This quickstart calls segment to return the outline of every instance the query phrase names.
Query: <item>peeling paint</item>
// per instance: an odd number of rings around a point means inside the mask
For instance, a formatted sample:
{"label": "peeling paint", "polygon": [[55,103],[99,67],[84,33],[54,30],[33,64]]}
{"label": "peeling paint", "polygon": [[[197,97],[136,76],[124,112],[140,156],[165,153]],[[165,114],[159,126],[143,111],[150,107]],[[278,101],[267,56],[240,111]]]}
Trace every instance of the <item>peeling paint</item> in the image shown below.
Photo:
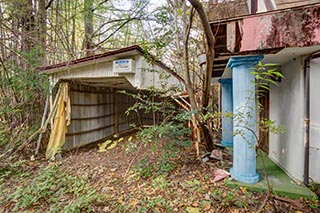
{"label": "peeling paint", "polygon": [[241,51],[247,51],[260,49],[264,49],[265,47],[264,42],[266,41],[268,33],[269,33],[270,26],[271,20],[270,22],[271,17],[270,15],[266,15],[264,16],[252,17],[244,19],[243,22],[242,28],[243,34],[241,45]]}
{"label": "peeling paint", "polygon": [[241,43],[241,52],[246,51],[260,50],[272,48],[289,47],[300,47],[316,45],[320,45],[320,6],[309,8],[305,8],[297,10],[291,10],[279,13],[268,14],[261,16],[248,17],[243,20],[242,31],[243,29],[243,37]]}

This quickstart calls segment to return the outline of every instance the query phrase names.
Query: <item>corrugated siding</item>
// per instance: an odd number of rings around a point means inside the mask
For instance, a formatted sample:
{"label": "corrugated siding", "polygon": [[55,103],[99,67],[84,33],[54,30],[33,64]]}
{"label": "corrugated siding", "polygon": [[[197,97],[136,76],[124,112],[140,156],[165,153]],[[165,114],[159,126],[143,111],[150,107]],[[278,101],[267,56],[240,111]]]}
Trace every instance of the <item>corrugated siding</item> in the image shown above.
{"label": "corrugated siding", "polygon": [[[127,131],[133,128],[133,124],[136,126],[153,124],[153,116],[152,112],[148,113],[140,112],[139,115],[133,111],[126,115],[128,108],[134,105],[136,101],[132,96],[120,93],[115,88],[101,87],[94,87],[78,84],[74,82],[70,84],[71,116],[71,123],[68,127],[68,132],[66,135],[66,142],[62,149],[66,150],[78,147],[92,143],[122,132]],[[127,91],[127,93],[137,93],[137,91]],[[159,116],[157,116],[156,121],[159,121]]]}
{"label": "corrugated siding", "polygon": [[98,88],[92,87],[76,84],[71,84],[70,90],[71,108],[71,123],[68,128],[68,132],[66,136],[66,143],[63,149],[68,149],[88,144],[97,141],[113,134],[114,130],[113,117],[114,117],[113,102],[114,90],[111,88]]}
{"label": "corrugated siding", "polygon": [[129,107],[134,105],[136,101],[133,97],[125,94],[118,93],[117,95],[118,97],[118,101],[117,105],[118,109],[118,131],[120,132],[125,131],[131,128],[132,128],[132,124],[134,124],[137,126],[140,124],[139,119],[137,113],[136,113],[132,111],[128,114],[126,114],[126,112]]}

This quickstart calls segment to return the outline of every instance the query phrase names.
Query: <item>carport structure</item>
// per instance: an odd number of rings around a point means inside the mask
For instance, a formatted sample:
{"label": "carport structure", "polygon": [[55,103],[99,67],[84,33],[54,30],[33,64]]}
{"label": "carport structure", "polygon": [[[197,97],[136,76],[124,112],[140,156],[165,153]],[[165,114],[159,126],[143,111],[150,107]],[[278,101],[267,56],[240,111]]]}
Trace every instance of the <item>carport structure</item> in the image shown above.
{"label": "carport structure", "polygon": [[123,90],[127,93],[134,94],[145,91],[150,87],[161,89],[167,89],[172,86],[180,86],[181,79],[164,64],[161,62],[153,59],[151,55],[145,53],[141,47],[136,45],[96,55],[41,68],[42,73],[48,75],[50,82],[50,108],[54,118],[52,122],[52,129],[46,155],[48,159],[53,158],[60,149],[65,150],[71,149],[99,141],[105,138],[132,130],[132,124],[139,126],[152,123],[154,119],[155,114],[151,112],[147,114],[143,112],[125,114],[126,110],[137,102],[132,96],[118,92]]}

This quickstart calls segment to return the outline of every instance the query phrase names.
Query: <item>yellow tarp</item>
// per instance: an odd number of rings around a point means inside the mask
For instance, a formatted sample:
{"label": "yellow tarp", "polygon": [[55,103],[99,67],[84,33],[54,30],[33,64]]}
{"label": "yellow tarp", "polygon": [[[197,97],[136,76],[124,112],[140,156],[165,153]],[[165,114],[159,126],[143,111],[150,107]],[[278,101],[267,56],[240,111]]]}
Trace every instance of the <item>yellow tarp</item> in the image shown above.
{"label": "yellow tarp", "polygon": [[46,159],[50,159],[54,160],[56,152],[57,153],[58,153],[65,142],[65,138],[67,131],[67,127],[70,123],[70,117],[71,111],[69,93],[68,95],[69,87],[67,82],[62,82],[59,86],[59,91],[58,89],[56,100],[57,100],[56,104],[57,105],[52,108],[56,107],[56,111],[54,113],[54,123],[51,132],[49,141],[46,152]]}

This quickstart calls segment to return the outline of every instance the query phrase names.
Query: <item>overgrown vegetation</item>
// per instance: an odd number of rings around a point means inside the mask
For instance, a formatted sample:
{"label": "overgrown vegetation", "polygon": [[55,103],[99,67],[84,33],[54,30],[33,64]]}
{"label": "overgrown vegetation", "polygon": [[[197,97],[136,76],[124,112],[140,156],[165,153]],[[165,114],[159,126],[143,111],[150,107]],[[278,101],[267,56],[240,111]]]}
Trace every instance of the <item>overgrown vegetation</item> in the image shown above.
{"label": "overgrown vegetation", "polygon": [[[142,146],[146,147],[148,151],[145,153],[143,159],[133,168],[138,172],[138,176],[143,177],[149,177],[155,174],[166,174],[175,168],[175,164],[173,160],[182,149],[191,146],[190,137],[191,130],[185,125],[190,119],[190,112],[178,108],[170,94],[174,94],[177,90],[177,88],[171,88],[167,91],[163,91],[152,87],[145,93],[133,94],[124,93],[131,96],[136,99],[136,104],[129,108],[126,113],[134,113],[141,112],[152,117],[152,126],[142,127],[137,134],[137,138],[141,141],[140,147]],[[139,151],[138,145],[134,145],[131,141],[127,146],[129,151]],[[154,152],[161,153],[160,157],[154,159],[153,154]]]}
{"label": "overgrown vegetation", "polygon": [[[14,188],[5,199],[6,202],[13,203],[13,207],[12,211],[33,211],[42,212],[44,208],[48,212],[90,212],[95,211],[93,207],[104,203],[108,195],[97,193],[97,191],[88,184],[88,180],[70,175],[63,172],[54,163],[39,170],[37,174],[33,174],[34,178],[28,180],[27,177],[29,173],[21,173],[21,169],[19,175],[13,175],[17,178],[16,182],[22,182],[22,184]],[[5,172],[1,171],[1,178],[12,176],[12,173],[8,173],[9,169]],[[4,188],[2,188],[2,194],[7,194]],[[17,169],[14,165],[11,169]]]}
{"label": "overgrown vegetation", "polygon": [[[23,64],[16,60],[12,60],[2,61],[0,68],[0,159],[7,158],[15,157],[11,155],[20,145],[27,142],[28,137],[40,127],[40,122],[44,104],[48,91],[48,82],[45,76],[40,76],[35,70],[39,64],[37,57],[38,52],[33,48],[30,52],[20,52],[20,56],[25,60]],[[26,146],[24,151],[28,150]]]}
{"label": "overgrown vegetation", "polygon": [[[191,142],[187,139],[190,132],[188,128],[184,127],[183,124],[174,124],[171,122],[164,124],[151,126],[150,128],[146,128],[142,130],[138,133],[138,138],[140,138],[142,142],[143,146],[147,147],[148,151],[145,155],[143,159],[134,167],[140,177],[149,177],[155,174],[166,174],[174,169],[176,165],[174,159],[179,152],[183,151],[183,148],[191,147]],[[156,158],[152,156],[154,152],[158,152],[162,154]]]}

